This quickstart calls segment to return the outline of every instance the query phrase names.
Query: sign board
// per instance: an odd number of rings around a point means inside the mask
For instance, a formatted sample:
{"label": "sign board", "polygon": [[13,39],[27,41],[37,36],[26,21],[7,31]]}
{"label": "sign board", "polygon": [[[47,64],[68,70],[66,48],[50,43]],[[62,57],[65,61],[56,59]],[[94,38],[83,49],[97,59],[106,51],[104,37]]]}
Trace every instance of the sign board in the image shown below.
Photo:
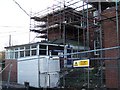
{"label": "sign board", "polygon": [[84,59],[86,60],[77,60],[73,62],[73,67],[89,67],[89,59]]}

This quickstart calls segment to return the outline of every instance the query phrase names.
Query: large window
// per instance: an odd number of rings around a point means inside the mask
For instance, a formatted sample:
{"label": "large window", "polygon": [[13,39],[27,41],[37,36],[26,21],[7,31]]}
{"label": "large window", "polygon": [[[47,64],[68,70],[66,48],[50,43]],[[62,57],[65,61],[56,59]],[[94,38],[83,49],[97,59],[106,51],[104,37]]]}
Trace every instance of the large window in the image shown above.
{"label": "large window", "polygon": [[47,54],[46,50],[47,52],[47,45],[39,45],[39,55],[46,55]]}
{"label": "large window", "polygon": [[62,47],[50,45],[49,44],[48,49],[50,52],[51,50],[51,55],[58,55],[58,53],[60,50],[64,50],[64,48]]}

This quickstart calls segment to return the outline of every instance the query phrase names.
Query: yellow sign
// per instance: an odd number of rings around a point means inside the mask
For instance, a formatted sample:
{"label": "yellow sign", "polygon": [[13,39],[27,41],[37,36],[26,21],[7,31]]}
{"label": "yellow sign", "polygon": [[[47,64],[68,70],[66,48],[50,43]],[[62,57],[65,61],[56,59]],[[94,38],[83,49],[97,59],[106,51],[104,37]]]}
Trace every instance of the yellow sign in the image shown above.
{"label": "yellow sign", "polygon": [[89,67],[89,59],[85,59],[87,60],[77,60],[73,62],[73,67]]}

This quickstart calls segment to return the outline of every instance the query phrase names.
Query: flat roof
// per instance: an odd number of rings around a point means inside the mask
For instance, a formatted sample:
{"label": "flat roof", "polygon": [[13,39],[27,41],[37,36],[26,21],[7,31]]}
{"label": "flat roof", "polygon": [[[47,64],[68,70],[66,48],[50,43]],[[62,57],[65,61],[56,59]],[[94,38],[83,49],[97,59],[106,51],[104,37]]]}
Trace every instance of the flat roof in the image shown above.
{"label": "flat roof", "polygon": [[44,43],[46,42],[36,42],[34,43],[30,43],[18,45],[16,45],[5,47],[5,49],[18,47],[22,46],[35,45],[37,44],[46,45],[59,46],[63,47],[65,45],[57,44],[46,43],[48,42]]}

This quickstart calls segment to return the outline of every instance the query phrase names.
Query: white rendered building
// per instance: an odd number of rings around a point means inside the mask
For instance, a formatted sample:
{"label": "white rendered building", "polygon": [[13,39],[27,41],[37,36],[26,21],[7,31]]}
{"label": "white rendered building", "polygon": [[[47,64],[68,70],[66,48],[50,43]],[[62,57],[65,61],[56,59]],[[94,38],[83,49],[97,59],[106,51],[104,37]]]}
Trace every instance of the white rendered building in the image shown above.
{"label": "white rendered building", "polygon": [[37,87],[37,88],[41,87],[45,88],[46,87],[51,87],[49,88],[57,87],[59,83],[59,79],[60,65],[60,61],[59,59],[55,60],[52,59],[51,55],[55,57],[58,56],[58,52],[54,52],[53,50],[64,50],[64,47],[62,45],[50,44],[46,43],[42,43],[38,42],[39,43],[35,43],[20,45],[6,47],[6,59],[17,59],[17,82],[20,84],[24,84],[25,82],[29,82],[29,85],[33,87]]}

